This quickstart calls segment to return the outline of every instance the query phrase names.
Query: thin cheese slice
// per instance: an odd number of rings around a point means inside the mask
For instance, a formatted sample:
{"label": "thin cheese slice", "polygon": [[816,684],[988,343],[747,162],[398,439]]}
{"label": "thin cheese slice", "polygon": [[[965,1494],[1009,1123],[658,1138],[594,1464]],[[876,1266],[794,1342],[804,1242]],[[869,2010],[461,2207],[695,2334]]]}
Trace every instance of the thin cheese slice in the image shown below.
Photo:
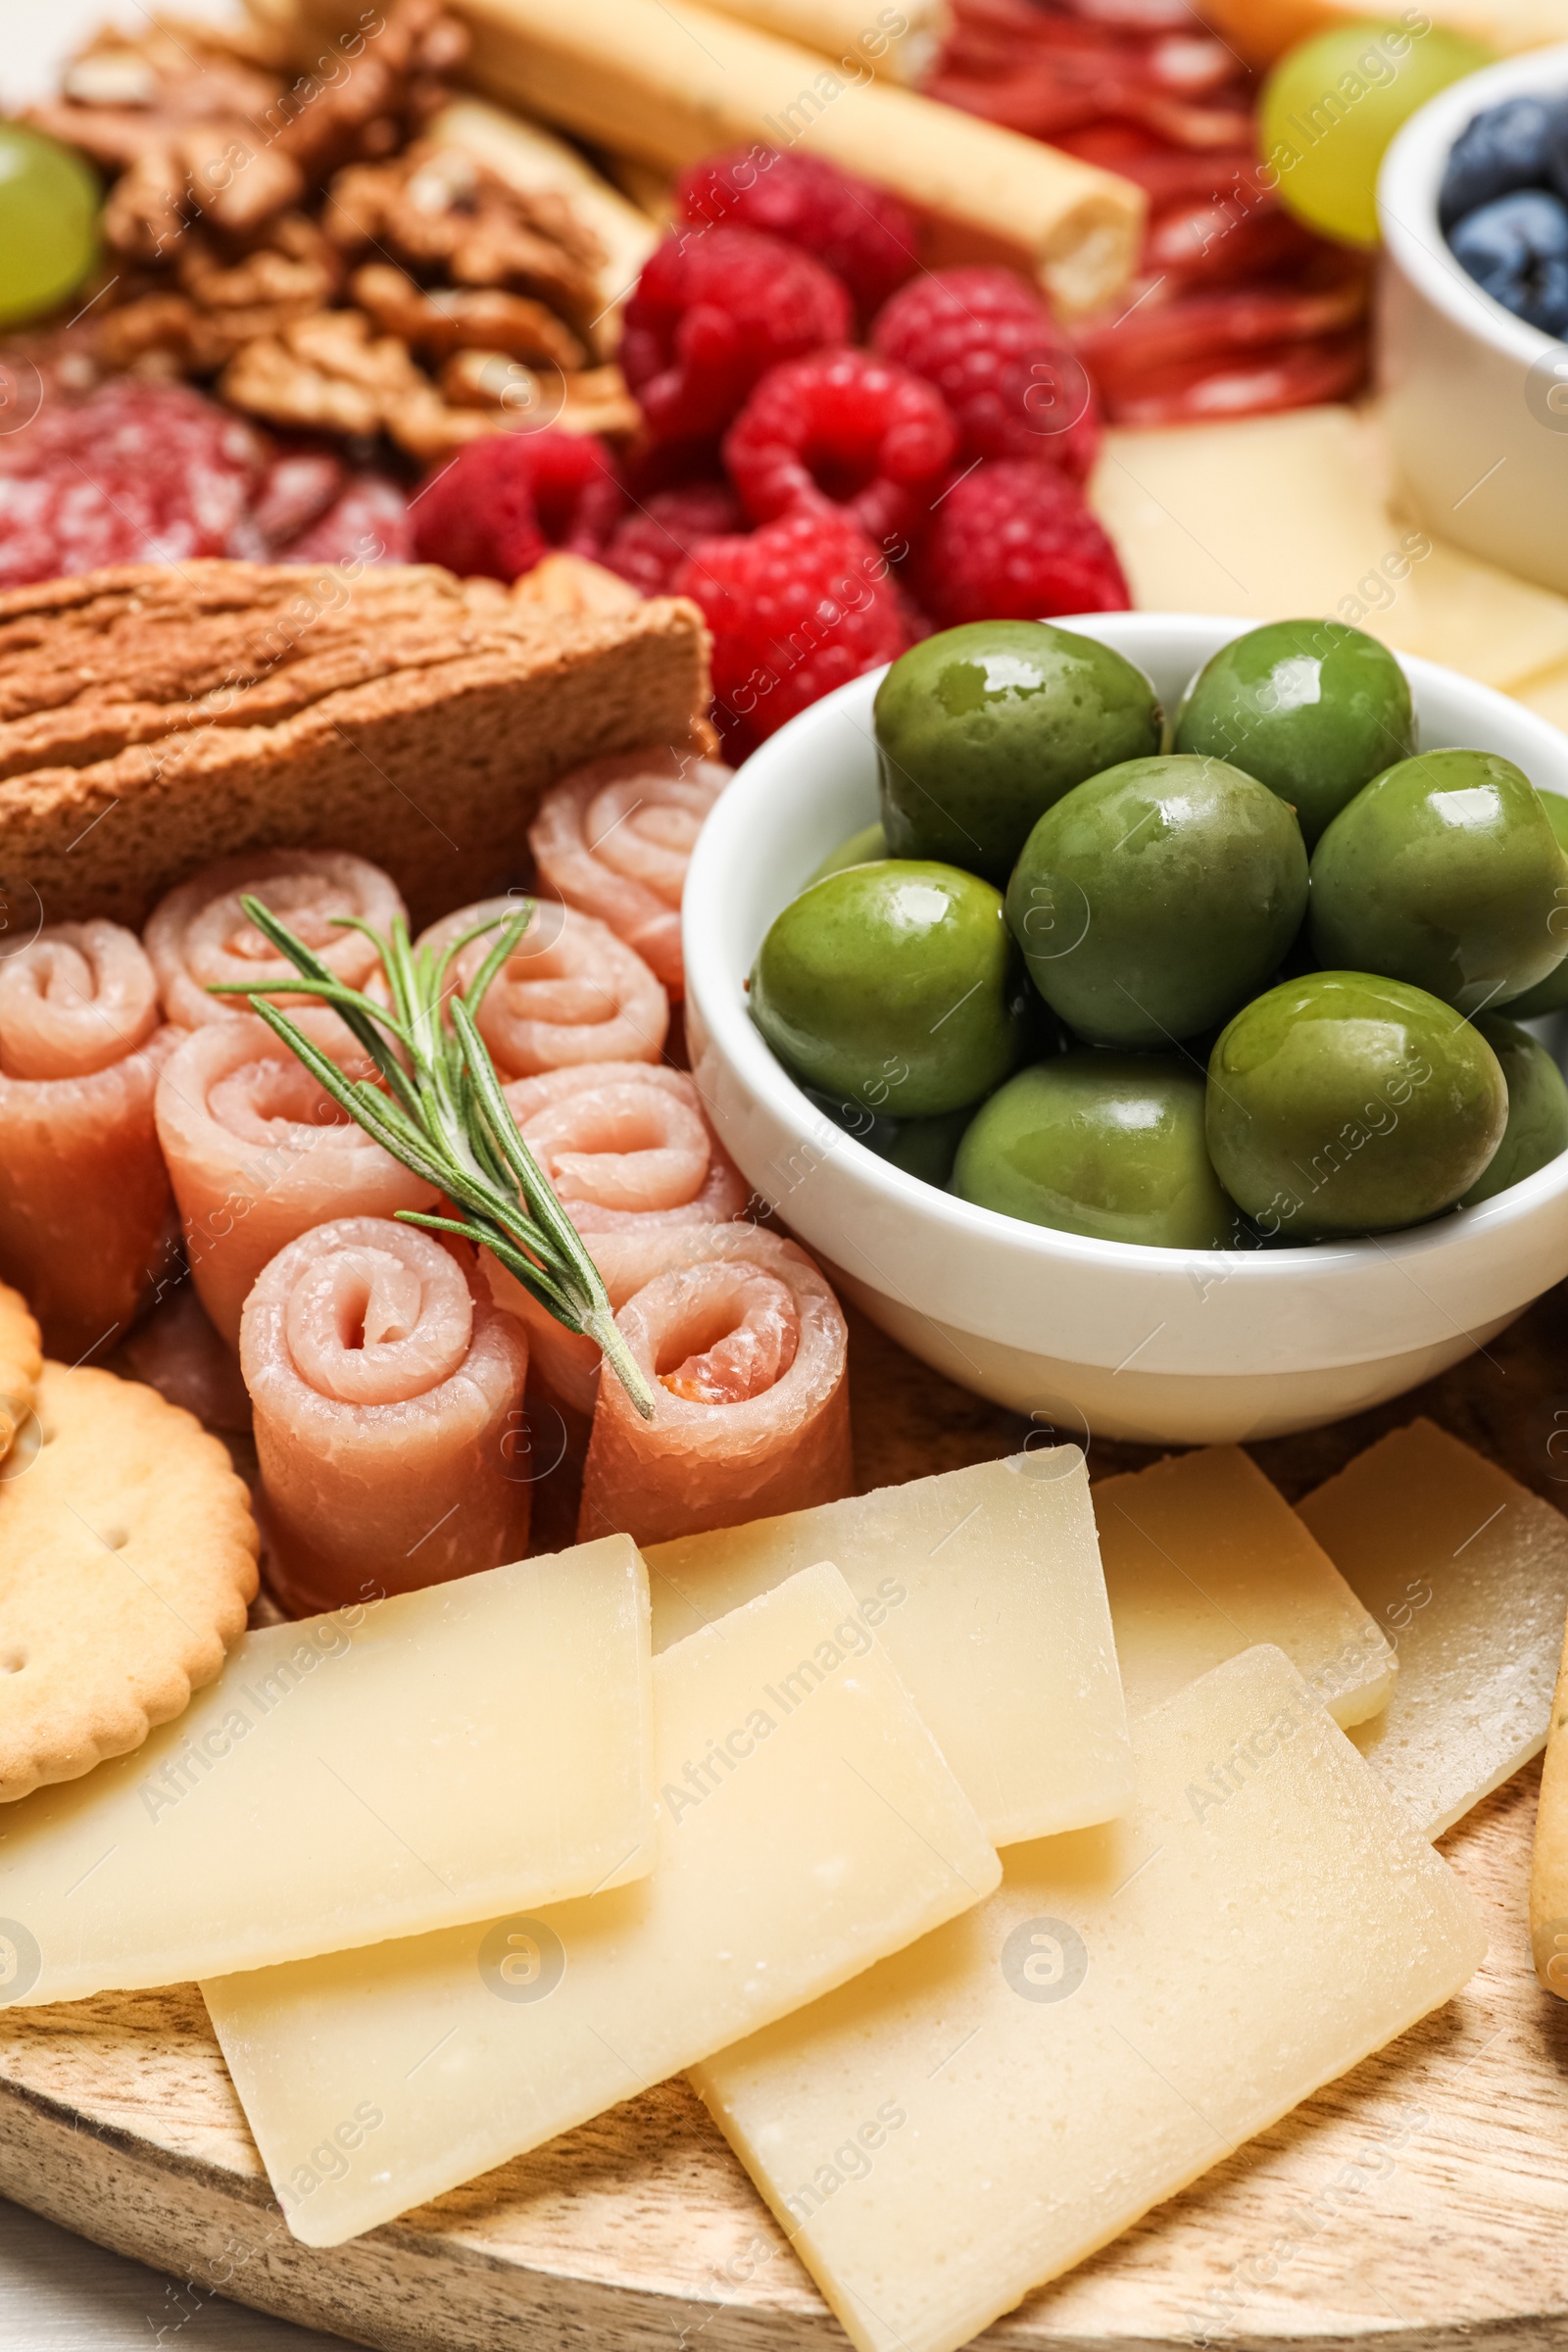
{"label": "thin cheese slice", "polygon": [[648,1551],[656,1652],[823,1556],[837,1562],[993,1840],[998,1846],[1112,1818],[1131,1793],[1130,1748],[1083,1457],[1074,1447],[1057,1447],[910,1482],[855,1498],[653,1546]]}
{"label": "thin cheese slice", "polygon": [[1540,672],[1510,690],[1529,708],[1562,729],[1568,732],[1568,661],[1561,665]]}
{"label": "thin cheese slice", "polygon": [[1387,1714],[1355,1734],[1369,1762],[1434,1838],[1541,1750],[1545,1741],[1568,1595],[1568,1521],[1468,1446],[1422,1418],[1379,1441],[1298,1506],[1306,1525],[1396,1644],[1399,1669]]}
{"label": "thin cheese slice", "polygon": [[1321,612],[1387,635],[1391,615],[1413,613],[1412,561],[1399,547],[1405,531],[1391,521],[1381,496],[1375,447],[1348,408],[1328,406],[1216,424],[1107,431],[1091,486],[1091,502],[1115,544],[1139,609],[1238,615],[1253,622]]}
{"label": "thin cheese slice", "polygon": [[532,1560],[244,1636],[217,1681],[138,1750],[7,1807],[0,1819],[0,1914],[13,1955],[0,1999],[34,2004],[302,1958],[578,1894],[644,1875],[653,1863],[652,1693],[646,1571],[631,1540],[618,1535]]}
{"label": "thin cheese slice", "polygon": [[1240,1447],[1218,1446],[1187,1453],[1096,1485],[1093,1499],[1128,1712],[1141,1715],[1227,1658],[1256,1643],[1271,1642],[1283,1649],[1342,1727],[1361,1723],[1387,1706],[1395,1676],[1396,1652],[1369,1613],[1277,1490]]}
{"label": "thin cheese slice", "polygon": [[1414,624],[1407,649],[1502,690],[1514,690],[1534,676],[1568,660],[1568,597],[1519,577],[1448,542],[1433,538],[1430,552],[1413,567]]}
{"label": "thin cheese slice", "polygon": [[1358,626],[1399,650],[1448,664],[1485,683],[1511,691],[1568,662],[1568,598],[1515,577],[1427,530],[1388,502],[1389,461],[1376,418],[1334,405],[1208,425],[1114,430],[1106,434],[1091,489],[1092,502],[1117,548],[1138,608],[1242,615],[1253,622],[1320,613]]}
{"label": "thin cheese slice", "polygon": [[1139,1796],[1122,1822],[1014,1850],[993,1900],[813,2007],[706,2063],[692,2079],[860,2352],[953,2352],[1039,2283],[1057,2276],[1456,1991],[1480,1961],[1486,1942],[1464,1887],[1422,1839],[1278,1650],[1260,1646],[1225,1663],[1134,1726]]}
{"label": "thin cheese slice", "polygon": [[835,1568],[820,1563],[654,1661],[657,1775],[661,1788],[658,1867],[642,1884],[549,1911],[202,1986],[225,2058],[290,2229],[308,2244],[333,2245],[548,2139],[822,1993],[995,1890],[1001,1871],[970,1807]]}

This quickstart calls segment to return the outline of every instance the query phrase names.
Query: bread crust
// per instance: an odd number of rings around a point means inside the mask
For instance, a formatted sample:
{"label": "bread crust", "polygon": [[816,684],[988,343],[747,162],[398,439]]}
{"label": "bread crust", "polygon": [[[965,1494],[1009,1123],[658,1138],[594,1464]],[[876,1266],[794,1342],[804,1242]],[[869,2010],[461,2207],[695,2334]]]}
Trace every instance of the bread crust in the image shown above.
{"label": "bread crust", "polygon": [[662,598],[616,612],[564,613],[430,566],[309,567],[208,561],[120,568],[0,594],[0,878],[11,925],[104,916],[137,927],[163,893],[208,862],[245,849],[287,846],[352,848],[393,875],[418,927],[446,908],[514,878],[526,862],[526,827],[542,791],[574,765],[612,753],[687,740],[708,707],[708,638],[695,606]]}

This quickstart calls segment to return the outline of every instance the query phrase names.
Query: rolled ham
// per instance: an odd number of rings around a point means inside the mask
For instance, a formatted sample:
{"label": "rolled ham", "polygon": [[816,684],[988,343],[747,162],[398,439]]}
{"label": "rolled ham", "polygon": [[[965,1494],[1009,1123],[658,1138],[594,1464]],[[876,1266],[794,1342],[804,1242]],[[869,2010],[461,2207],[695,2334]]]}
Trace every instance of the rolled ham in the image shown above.
{"label": "rolled ham", "polygon": [[[311,1229],[348,1214],[391,1217],[402,1209],[430,1209],[438,1197],[347,1117],[304,1065],[258,1017],[244,1014],[188,1031],[163,1069],[156,1096],[157,1127],[184,1230],[186,1254],[198,1295],[213,1324],[230,1347],[237,1347],[243,1303],[262,1269],[285,1245]],[[306,1008],[291,1017],[353,1079],[374,1074],[334,1015]]]}
{"label": "rolled ham", "polygon": [[[384,933],[406,909],[390,878],[365,859],[343,852],[274,850],[246,853],[213,864],[164,897],[146,924],[144,939],[168,1020],[189,1029],[245,1013],[239,1000],[210,995],[211,985],[298,976],[250,921],[240,903],[244,895],[256,896],[348,985],[365,989],[380,967],[376,946],[361,932],[339,928],[336,918],[359,917]],[[314,1001],[287,991],[273,1000],[290,1011]]]}
{"label": "rolled ham", "polygon": [[570,773],[545,795],[527,836],[543,886],[572,907],[603,922],[640,956],[676,1002],[685,994],[679,914],[686,871],[702,823],[733,772],[728,767],[673,748],[662,747],[592,762]]}
{"label": "rolled ham", "polygon": [[[515,951],[488,988],[478,1013],[478,1028],[503,1082],[580,1064],[614,1060],[659,1063],[669,1023],[669,1004],[664,989],[641,957],[602,922],[553,902],[539,905]],[[501,896],[455,910],[422,934],[416,945],[440,954],[466,930],[492,916],[515,917],[524,902]],[[495,942],[493,934],[472,942],[455,960],[453,986],[468,987]]]}
{"label": "rolled ham", "polygon": [[522,1326],[493,1303],[475,1276],[429,1234],[379,1217],[351,1217],[324,1224],[293,1241],[267,1265],[249,1297],[242,1316],[239,1364],[251,1398],[272,1590],[293,1614],[306,1614],[384,1592],[414,1590],[498,1565],[525,1552],[530,1490],[517,1458],[528,1347]]}
{"label": "rolled ham", "polygon": [[123,1335],[173,1265],[174,1205],[153,1119],[158,1074],[178,1041],[179,1031],[161,1026],[153,969],[134,934],[106,920],[52,925],[0,961],[0,1278],[23,1293],[41,1326],[46,1353],[70,1363]]}
{"label": "rolled ham", "polygon": [[[587,1063],[509,1084],[504,1091],[518,1127],[593,1256],[616,1304],[616,1288],[647,1270],[647,1236],[665,1226],[693,1227],[726,1222],[741,1216],[750,1196],[744,1180],[712,1134],[691,1077],[657,1063]],[[485,1269],[496,1298],[528,1324],[534,1382],[558,1403],[586,1414],[592,1411],[601,1355],[592,1341],[564,1330],[497,1261],[486,1256]]]}
{"label": "rolled ham", "polygon": [[600,1378],[578,1519],[580,1540],[618,1530],[648,1544],[837,1499],[852,1491],[846,1324],[837,1299],[815,1265],[796,1246],[759,1228],[735,1225],[667,1230],[648,1245],[664,1263],[618,1305],[615,1320],[634,1357],[656,1387],[657,1410],[651,1425],[641,1420],[617,1380]]}

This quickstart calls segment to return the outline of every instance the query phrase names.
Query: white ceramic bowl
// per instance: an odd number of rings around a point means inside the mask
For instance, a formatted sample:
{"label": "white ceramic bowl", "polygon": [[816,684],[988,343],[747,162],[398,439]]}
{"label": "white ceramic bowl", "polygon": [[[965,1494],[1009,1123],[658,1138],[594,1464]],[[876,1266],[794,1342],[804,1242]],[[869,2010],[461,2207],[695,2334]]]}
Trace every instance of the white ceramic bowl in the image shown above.
{"label": "white ceramic bowl", "polygon": [[1514,57],[1467,77],[1433,98],[1404,124],[1385,155],[1377,199],[1385,250],[1378,313],[1378,369],[1390,446],[1418,518],[1435,534],[1539,582],[1568,592],[1568,347],[1517,318],[1483,292],[1453,259],[1438,221],[1438,195],[1449,150],[1474,114],[1510,96],[1568,90],[1568,45]]}
{"label": "white ceramic bowl", "polygon": [[[1260,1253],[1189,1251],[1102,1242],[1025,1223],[962,1201],[889,1165],[820,1115],[776,1060],[748,1016],[743,985],[767,925],[833,847],[878,815],[871,716],[880,670],[845,686],[786,725],[749,760],[708,819],[689,868],[684,914],[688,1034],[699,1083],[725,1143],[751,1184],[878,1325],[955,1380],[1075,1439],[1089,1431],[1153,1442],[1222,1442],[1308,1427],[1369,1405],[1426,1380],[1485,1342],[1568,1270],[1568,1155],[1490,1202],[1395,1237]],[[1514,760],[1541,788],[1568,791],[1568,738],[1509,699],[1434,664],[1406,660],[1424,745],[1486,748]],[[1168,709],[1196,668],[1248,623],[1210,617],[1115,612],[1064,623],[1120,651],[1147,671]]]}

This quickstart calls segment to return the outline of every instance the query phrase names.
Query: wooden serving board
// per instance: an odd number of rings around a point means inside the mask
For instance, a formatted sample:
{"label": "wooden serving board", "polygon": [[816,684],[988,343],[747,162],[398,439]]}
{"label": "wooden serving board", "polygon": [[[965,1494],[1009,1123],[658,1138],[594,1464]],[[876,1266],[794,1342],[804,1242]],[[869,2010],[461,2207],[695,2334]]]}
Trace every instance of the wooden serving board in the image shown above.
{"label": "wooden serving board", "polygon": [[[172,2308],[169,2335],[215,2293],[393,2352],[808,2352],[845,2340],[772,2220],[689,2088],[676,2081],[343,2248],[314,2251],[293,2241],[278,2216],[194,1986],[0,2016],[0,2193],[189,2282]],[[1376,2335],[1393,2352],[1568,2344],[1568,2008],[1537,1988],[1526,1940],[1526,1886],[1538,1774],[1532,1768],[1489,1800],[1443,1841],[1487,1917],[1492,1952],[1463,1996],[1234,2155],[1105,2251],[995,2326],[984,2340],[1038,2352],[1137,2352],[1173,2342],[1332,2352]],[[1425,1409],[1554,1502],[1568,1504],[1568,1296],[1560,1292],[1428,1390],[1330,1430],[1258,1446],[1257,1459],[1294,1499],[1387,1429]],[[946,1384],[858,1322],[852,1349],[860,1482],[867,1487],[987,1458],[1018,1446],[1026,1425]],[[573,1501],[564,1473],[540,1491],[540,1544],[568,1540]],[[1146,1449],[1094,1446],[1096,1473],[1141,1465]]]}

